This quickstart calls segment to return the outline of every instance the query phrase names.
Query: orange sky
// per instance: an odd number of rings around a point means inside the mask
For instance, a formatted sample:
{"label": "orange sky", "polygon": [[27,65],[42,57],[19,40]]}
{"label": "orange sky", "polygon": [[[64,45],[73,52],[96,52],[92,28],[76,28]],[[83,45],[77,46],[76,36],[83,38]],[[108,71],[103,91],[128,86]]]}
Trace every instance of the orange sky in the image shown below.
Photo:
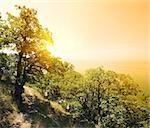
{"label": "orange sky", "polygon": [[[125,69],[121,70],[120,62],[132,65],[128,68],[133,68],[137,66],[135,69],[140,68],[145,74],[143,75],[147,76],[148,72],[148,61],[150,58],[150,56],[148,60],[148,0],[84,0],[33,0],[31,3],[31,0],[5,0],[4,2],[0,2],[0,12],[4,13],[4,12],[8,11],[15,12],[14,4],[25,5],[34,8],[38,11],[38,15],[41,22],[44,26],[48,27],[53,34],[54,42],[55,42],[53,54],[61,57],[65,60],[69,61],[74,64],[77,70],[83,70],[92,67],[103,65],[109,68],[117,70],[117,69],[120,65],[120,70],[124,72]],[[131,64],[133,61],[138,63],[138,65],[134,64]],[[127,66],[122,66],[123,68],[127,68]],[[143,64],[138,66],[140,63]],[[116,64],[116,66],[113,65]]]}

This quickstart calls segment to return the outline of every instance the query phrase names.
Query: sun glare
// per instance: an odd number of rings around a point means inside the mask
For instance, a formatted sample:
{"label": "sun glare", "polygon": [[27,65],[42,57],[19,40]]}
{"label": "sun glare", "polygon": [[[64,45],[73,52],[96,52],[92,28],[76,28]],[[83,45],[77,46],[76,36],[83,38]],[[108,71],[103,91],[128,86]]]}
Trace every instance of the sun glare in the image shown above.
{"label": "sun glare", "polygon": [[50,55],[57,57],[61,57],[60,54],[57,49],[54,45],[49,45],[48,47],[47,45],[47,50],[52,54]]}
{"label": "sun glare", "polygon": [[62,49],[58,47],[53,45],[49,45],[48,47],[47,45],[47,49],[51,54],[53,56],[58,57],[64,60],[68,60],[68,57],[66,52],[62,51]]}
{"label": "sun glare", "polygon": [[51,45],[47,47],[47,50],[53,55],[57,54],[56,53],[55,51],[56,51],[54,47],[54,46]]}

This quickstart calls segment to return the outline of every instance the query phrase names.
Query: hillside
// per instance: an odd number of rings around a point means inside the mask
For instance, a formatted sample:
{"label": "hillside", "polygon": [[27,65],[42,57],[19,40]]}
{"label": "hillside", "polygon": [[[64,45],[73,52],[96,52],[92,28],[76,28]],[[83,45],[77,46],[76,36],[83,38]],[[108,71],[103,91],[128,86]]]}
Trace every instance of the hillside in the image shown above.
{"label": "hillside", "polygon": [[37,91],[29,87],[25,86],[24,101],[24,103],[26,107],[25,109],[26,109],[24,113],[19,112],[17,108],[13,102],[12,102],[10,86],[13,86],[0,81],[0,105],[1,103],[0,110],[0,127],[3,128],[9,127],[14,128],[18,127],[21,128],[27,128],[34,127],[38,128],[53,127],[67,127],[71,124],[69,124],[70,119],[71,121],[70,114],[63,109],[62,106],[57,103],[58,102],[50,101],[50,102],[46,99]]}

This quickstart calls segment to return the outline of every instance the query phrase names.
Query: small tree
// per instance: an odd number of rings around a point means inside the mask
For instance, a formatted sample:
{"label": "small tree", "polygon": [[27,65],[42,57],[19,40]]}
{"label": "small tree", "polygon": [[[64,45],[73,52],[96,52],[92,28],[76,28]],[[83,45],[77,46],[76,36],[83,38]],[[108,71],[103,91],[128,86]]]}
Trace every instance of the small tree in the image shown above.
{"label": "small tree", "polygon": [[43,74],[43,69],[49,70],[51,67],[51,59],[50,54],[47,50],[47,45],[49,45],[53,43],[51,34],[48,30],[48,29],[42,27],[39,22],[37,18],[37,13],[38,12],[33,9],[28,8],[24,6],[23,7],[17,6],[16,6],[20,11],[19,15],[15,16],[9,13],[7,13],[8,17],[7,20],[4,20],[0,19],[0,47],[2,48],[6,47],[11,48],[15,51],[17,55],[16,70],[16,76],[15,85],[14,98],[17,104],[20,109],[22,108],[22,94],[24,90],[23,87],[25,84],[29,75]]}

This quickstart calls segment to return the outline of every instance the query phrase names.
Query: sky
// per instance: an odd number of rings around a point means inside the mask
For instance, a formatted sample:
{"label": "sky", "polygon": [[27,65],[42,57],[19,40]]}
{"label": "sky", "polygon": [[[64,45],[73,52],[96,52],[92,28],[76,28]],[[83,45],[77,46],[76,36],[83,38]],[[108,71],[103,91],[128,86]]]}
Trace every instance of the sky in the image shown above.
{"label": "sky", "polygon": [[150,51],[149,45],[148,28],[149,13],[148,6],[148,0],[31,0],[6,0],[0,3],[0,13],[9,12],[16,13],[14,5],[25,5],[29,7],[33,8],[37,10],[39,19],[42,25],[48,28],[53,34],[54,45],[52,51],[54,55],[60,57],[64,60],[68,61],[75,65],[75,69],[79,71],[88,69],[92,67],[103,66],[110,69],[124,73],[128,73],[136,77],[144,79],[148,81],[148,70],[149,72],[148,64],[150,57],[148,51]]}

